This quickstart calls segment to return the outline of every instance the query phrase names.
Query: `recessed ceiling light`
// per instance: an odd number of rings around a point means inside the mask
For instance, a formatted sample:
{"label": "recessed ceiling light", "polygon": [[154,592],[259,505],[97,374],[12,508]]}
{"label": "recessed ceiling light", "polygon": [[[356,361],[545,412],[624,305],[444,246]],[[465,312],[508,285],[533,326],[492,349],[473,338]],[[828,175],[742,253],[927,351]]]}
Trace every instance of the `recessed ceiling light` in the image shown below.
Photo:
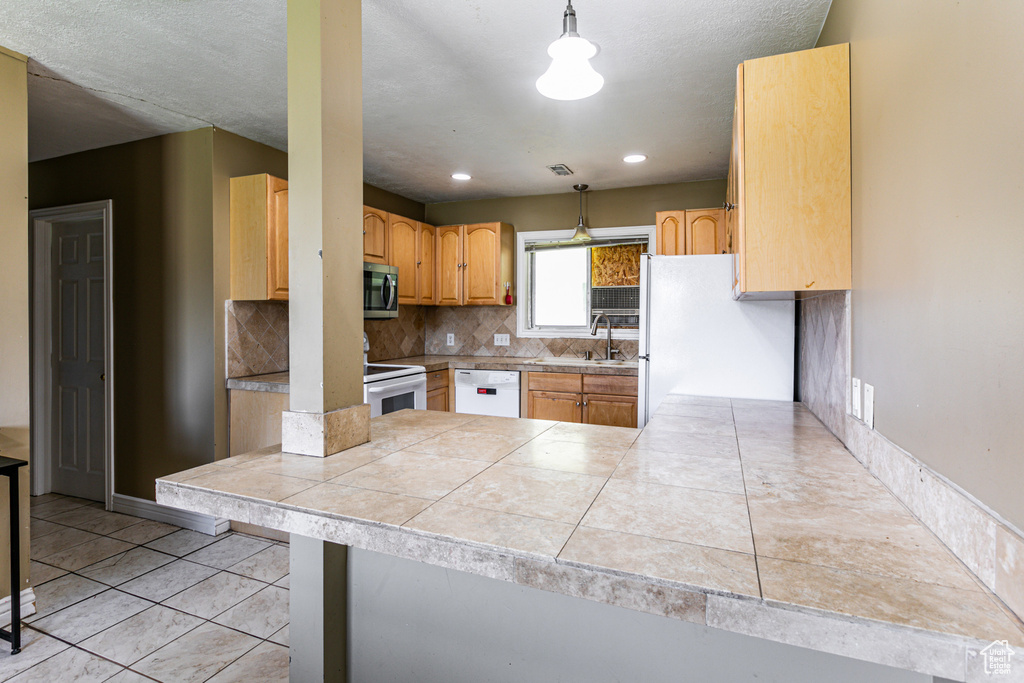
{"label": "recessed ceiling light", "polygon": [[623,161],[627,163],[637,163],[645,161],[647,158],[647,156],[643,154],[632,154],[624,157]]}
{"label": "recessed ceiling light", "polygon": [[470,174],[460,173],[453,173],[451,176],[453,179],[463,181],[470,180],[471,178]]}

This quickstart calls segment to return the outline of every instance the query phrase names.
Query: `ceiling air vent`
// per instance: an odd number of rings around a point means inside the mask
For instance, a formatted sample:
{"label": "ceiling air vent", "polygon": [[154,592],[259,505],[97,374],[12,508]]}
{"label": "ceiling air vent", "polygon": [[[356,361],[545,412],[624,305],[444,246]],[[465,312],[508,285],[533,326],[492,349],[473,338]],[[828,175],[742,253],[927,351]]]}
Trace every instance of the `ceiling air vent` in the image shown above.
{"label": "ceiling air vent", "polygon": [[564,164],[556,164],[547,166],[548,169],[553,173],[558,176],[568,176],[573,174],[573,171]]}

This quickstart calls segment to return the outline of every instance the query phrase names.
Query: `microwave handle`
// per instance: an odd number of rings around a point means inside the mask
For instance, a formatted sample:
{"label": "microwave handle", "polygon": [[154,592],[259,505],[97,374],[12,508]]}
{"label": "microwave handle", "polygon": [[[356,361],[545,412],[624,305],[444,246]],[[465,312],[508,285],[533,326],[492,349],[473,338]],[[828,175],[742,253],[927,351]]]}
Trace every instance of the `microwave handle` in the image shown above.
{"label": "microwave handle", "polygon": [[394,297],[394,284],[390,274],[385,274],[381,286],[381,297],[384,302],[384,310],[391,310]]}
{"label": "microwave handle", "polygon": [[392,391],[396,389],[401,389],[409,387],[414,387],[421,384],[425,385],[425,380],[419,379],[399,384],[393,384],[388,386],[376,388],[368,388],[366,392],[372,394],[388,392]]}

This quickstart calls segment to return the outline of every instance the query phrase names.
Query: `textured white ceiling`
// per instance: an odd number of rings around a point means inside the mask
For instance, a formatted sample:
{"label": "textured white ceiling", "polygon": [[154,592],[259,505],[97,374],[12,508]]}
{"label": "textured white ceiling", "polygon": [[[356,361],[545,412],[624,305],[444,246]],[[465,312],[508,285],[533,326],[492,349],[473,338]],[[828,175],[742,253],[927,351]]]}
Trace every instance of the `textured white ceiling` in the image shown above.
{"label": "textured white ceiling", "polygon": [[[561,31],[562,0],[364,0],[364,165],[366,182],[426,202],[571,191],[573,182],[585,182],[598,189],[725,177],[727,165],[736,64],[745,59],[813,47],[828,10],[830,0],[635,0],[624,2],[576,0],[580,34],[601,46],[592,64],[606,78],[603,91],[577,103],[546,100],[533,84],[549,63],[545,48]],[[286,3],[282,0],[4,0],[0,5],[0,44],[30,56],[30,158],[41,159],[166,133],[213,125],[286,150]],[[577,173],[570,178],[557,178],[544,166],[564,162]],[[649,154],[648,162],[627,166],[620,158],[631,151]],[[474,180],[460,184],[449,177],[454,170],[470,173]]]}

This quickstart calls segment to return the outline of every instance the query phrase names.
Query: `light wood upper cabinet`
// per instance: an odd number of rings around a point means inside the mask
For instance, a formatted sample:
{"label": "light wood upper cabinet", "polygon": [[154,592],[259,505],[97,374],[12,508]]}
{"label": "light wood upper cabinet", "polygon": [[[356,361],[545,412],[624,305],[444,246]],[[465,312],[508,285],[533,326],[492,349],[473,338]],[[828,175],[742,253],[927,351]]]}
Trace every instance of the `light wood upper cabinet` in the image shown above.
{"label": "light wood upper cabinet", "polygon": [[851,288],[851,208],[849,45],[844,44],[745,61],[739,68],[734,132],[733,185],[738,281],[735,296],[769,298],[775,295]]}
{"label": "light wood upper cabinet", "polygon": [[442,305],[461,305],[463,301],[462,232],[465,226],[444,226],[436,228],[437,236],[437,304]]}
{"label": "light wood upper cabinet", "polygon": [[725,218],[725,213],[722,208],[712,209],[679,210],[656,212],[658,255],[700,255],[729,253],[728,249]]}
{"label": "light wood upper cabinet", "polygon": [[686,233],[687,255],[708,255],[728,253],[726,246],[726,234],[725,213],[724,209],[686,210]]}
{"label": "light wood upper cabinet", "polygon": [[398,304],[418,304],[418,271],[417,266],[419,242],[419,230],[417,222],[389,213],[387,225],[388,255],[387,264],[398,268]]}
{"label": "light wood upper cabinet", "polygon": [[288,189],[287,181],[265,174],[230,178],[230,298],[234,300],[288,300]]}
{"label": "light wood upper cabinet", "polygon": [[657,241],[657,254],[662,255],[685,255],[685,228],[686,224],[685,211],[679,210],[677,211],[664,211],[656,213]]}
{"label": "light wood upper cabinet", "polygon": [[514,232],[512,226],[504,223],[486,223],[460,226],[445,226],[438,228],[438,303],[442,305],[504,305],[504,284],[509,281],[514,288]]}
{"label": "light wood upper cabinet", "polygon": [[417,265],[418,303],[422,305],[437,305],[436,260],[436,227],[423,223],[418,223],[418,240],[419,248]]}
{"label": "light wood upper cabinet", "polygon": [[364,262],[383,264],[388,264],[388,255],[387,250],[388,244],[387,233],[388,213],[364,205],[363,226]]}

